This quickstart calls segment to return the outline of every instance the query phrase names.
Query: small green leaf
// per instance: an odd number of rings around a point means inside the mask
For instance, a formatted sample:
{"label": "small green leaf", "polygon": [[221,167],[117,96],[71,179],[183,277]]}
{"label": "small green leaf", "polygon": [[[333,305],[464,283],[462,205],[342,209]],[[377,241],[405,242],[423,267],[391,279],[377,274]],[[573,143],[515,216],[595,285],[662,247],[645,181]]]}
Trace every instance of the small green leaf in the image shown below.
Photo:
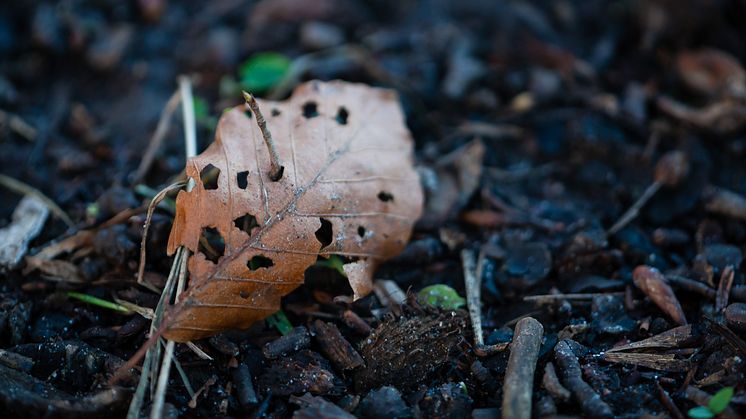
{"label": "small green leaf", "polygon": [[344,270],[343,266],[345,262],[340,256],[336,255],[332,255],[326,259],[317,260],[316,266],[324,267],[337,270],[342,276],[347,277],[347,275]]}
{"label": "small green leaf", "polygon": [[466,301],[452,288],[446,285],[440,284],[428,286],[418,292],[417,299],[420,304],[425,304],[441,308],[447,310],[453,310],[464,306]]}
{"label": "small green leaf", "polygon": [[714,417],[714,415],[707,407],[699,406],[689,410],[688,413],[689,417],[693,419],[709,419]]}
{"label": "small green leaf", "polygon": [[711,412],[715,414],[718,414],[722,412],[727,408],[734,393],[734,387],[724,387],[713,396],[708,403],[708,407]]}
{"label": "small green leaf", "polygon": [[239,69],[239,78],[242,89],[253,93],[265,91],[276,85],[286,74],[290,65],[290,60],[286,57],[280,54],[272,52],[266,52],[257,54],[251,57],[242,64]]}
{"label": "small green leaf", "polygon": [[194,97],[193,102],[194,111],[195,117],[196,122],[206,128],[213,130],[217,124],[217,119],[209,115],[209,107],[207,102],[202,98],[198,97]]}
{"label": "small green leaf", "polygon": [[282,335],[286,335],[294,328],[283,311],[281,309],[275,313],[266,319],[267,324],[271,326],[276,328]]}

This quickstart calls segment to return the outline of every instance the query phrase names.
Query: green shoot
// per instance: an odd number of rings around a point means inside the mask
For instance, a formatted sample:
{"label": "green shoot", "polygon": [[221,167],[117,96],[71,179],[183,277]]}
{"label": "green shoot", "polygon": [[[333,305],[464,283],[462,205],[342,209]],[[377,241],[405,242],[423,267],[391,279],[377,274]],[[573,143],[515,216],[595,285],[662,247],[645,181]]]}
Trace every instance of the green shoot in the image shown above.
{"label": "green shoot", "polygon": [[454,310],[464,306],[466,302],[454,289],[446,285],[440,284],[424,287],[417,295],[417,300],[420,304],[424,304],[448,310]]}
{"label": "green shoot", "polygon": [[727,408],[734,393],[734,387],[725,387],[717,392],[710,400],[707,406],[700,406],[690,409],[688,412],[689,417],[693,419],[710,419],[723,412]]}
{"label": "green shoot", "polygon": [[98,298],[90,295],[71,291],[66,293],[67,296],[84,302],[90,304],[127,314],[131,314],[133,312],[126,307],[122,305]]}
{"label": "green shoot", "polygon": [[271,326],[276,328],[282,335],[286,335],[294,328],[283,311],[281,309],[275,313],[266,319],[267,324]]}
{"label": "green shoot", "polygon": [[266,52],[257,54],[251,57],[242,64],[239,69],[239,74],[240,84],[242,89],[250,92],[263,92],[268,90],[277,84],[284,76],[287,72],[290,66],[290,60],[283,55],[272,52]]}

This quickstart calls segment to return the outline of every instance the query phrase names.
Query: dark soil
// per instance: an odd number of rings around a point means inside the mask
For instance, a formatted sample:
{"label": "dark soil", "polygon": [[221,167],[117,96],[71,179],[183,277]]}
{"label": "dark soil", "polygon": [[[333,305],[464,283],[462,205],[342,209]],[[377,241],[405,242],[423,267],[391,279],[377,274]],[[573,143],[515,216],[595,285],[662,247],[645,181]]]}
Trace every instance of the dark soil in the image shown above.
{"label": "dark soil", "polygon": [[[621,417],[681,416],[726,386],[736,390],[725,416],[746,415],[746,264],[746,74],[740,64],[746,62],[746,4],[736,1],[443,1],[293,0],[177,2],[163,0],[31,2],[19,0],[0,4],[0,172],[41,190],[72,218],[74,229],[52,215],[29,247],[28,256],[83,229],[92,232],[86,243],[40,267],[26,260],[0,274],[0,405],[9,416],[82,417],[124,416],[139,376],[133,369],[112,389],[108,380],[146,341],[150,322],[138,314],[125,314],[70,298],[67,291],[154,308],[160,296],[135,284],[145,204],[184,170],[184,142],[179,109],[146,177],[137,180],[135,173],[180,75],[190,75],[205,110],[198,114],[198,150],[206,148],[221,110],[243,101],[235,84],[241,64],[258,52],[273,51],[310,63],[297,81],[342,79],[397,89],[406,112],[429,201],[406,252],[380,268],[375,277],[393,281],[410,296],[402,306],[379,294],[352,303],[345,280],[332,269],[317,266],[307,272],[307,283],[284,300],[283,309],[295,329],[284,337],[268,322],[194,343],[214,359],[204,361],[185,345],[177,345],[176,357],[196,395],[193,401],[179,372],[172,368],[163,416],[208,417],[499,417],[509,348],[492,354],[476,344],[467,310],[440,310],[417,302],[413,295],[426,286],[445,283],[465,295],[461,253],[477,255],[485,346],[509,343],[517,320],[532,315],[545,328],[533,385],[533,416],[576,415]],[[147,245],[149,282],[162,286],[172,261],[164,254],[173,213],[167,202],[154,216]],[[631,222],[612,234],[606,232],[655,180],[662,185]],[[0,187],[0,228],[8,225],[22,195]],[[608,350],[673,330],[685,322],[692,327],[674,330],[678,337],[643,349]],[[640,279],[640,264],[661,271]],[[286,97],[290,91],[264,91]],[[142,414],[149,413],[149,393]]]}

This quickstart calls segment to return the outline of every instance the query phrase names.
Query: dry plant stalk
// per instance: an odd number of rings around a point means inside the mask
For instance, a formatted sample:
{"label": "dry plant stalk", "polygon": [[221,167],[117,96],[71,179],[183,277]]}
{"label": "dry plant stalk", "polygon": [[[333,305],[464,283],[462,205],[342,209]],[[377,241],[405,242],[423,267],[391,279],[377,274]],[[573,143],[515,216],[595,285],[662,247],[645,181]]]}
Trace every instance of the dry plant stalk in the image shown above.
{"label": "dry plant stalk", "polygon": [[188,263],[190,276],[188,288],[170,312],[165,338],[180,341],[199,339],[230,328],[245,328],[279,309],[280,298],[302,284],[305,270],[321,258],[335,254],[346,258],[344,268],[357,299],[371,291],[371,274],[380,262],[399,253],[409,239],[412,227],[422,211],[423,195],[417,174],[412,166],[413,144],[395,93],[391,91],[337,81],[328,83],[310,82],[298,87],[291,98],[285,102],[257,101],[266,116],[266,126],[271,132],[284,170],[277,180],[270,179],[270,156],[254,114],[243,105],[224,113],[218,125],[215,141],[201,154],[187,161],[186,174],[196,183],[193,190],[179,192],[175,219],[167,252],[172,255],[181,245],[193,251]]}

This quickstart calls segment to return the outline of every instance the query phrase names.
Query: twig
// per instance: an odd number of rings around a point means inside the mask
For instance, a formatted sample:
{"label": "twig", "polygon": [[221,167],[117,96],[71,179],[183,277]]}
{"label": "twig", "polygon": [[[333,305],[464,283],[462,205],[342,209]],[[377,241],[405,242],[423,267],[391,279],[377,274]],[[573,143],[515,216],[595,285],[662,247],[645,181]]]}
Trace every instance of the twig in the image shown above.
{"label": "twig", "polygon": [[198,346],[189,340],[186,344],[198,357],[205,360],[212,361],[214,360],[210,355],[205,352]]}
{"label": "twig", "polygon": [[[130,404],[127,416],[127,419],[138,419],[140,416],[140,411],[143,404],[151,372],[158,358],[158,352],[155,348],[159,346],[156,341],[156,344],[148,348],[145,352],[145,356],[139,382]],[[165,308],[176,283],[177,272],[176,268],[180,266],[184,251],[180,248],[175,255],[171,270],[158,303],[150,329],[151,336],[157,332],[162,320]],[[111,379],[111,383],[116,381],[121,370]],[[128,363],[132,363],[131,359]]]}
{"label": "twig", "polygon": [[133,177],[132,182],[134,184],[140,183],[149,170],[154,160],[158,150],[159,150],[169,130],[172,117],[176,110],[181,98],[181,88],[170,97],[162,111],[155,131],[151,138],[147,148],[139,165]]}
{"label": "twig", "polygon": [[475,274],[476,268],[476,263],[474,253],[467,249],[462,249],[461,255],[466,293],[468,310],[473,329],[475,346],[474,351],[479,356],[487,356],[503,350],[507,348],[507,344],[485,345],[483,336],[481,320],[481,279]]}
{"label": "twig", "polygon": [[612,235],[618,232],[638,215],[640,210],[659,189],[663,186],[673,187],[678,186],[687,175],[689,171],[689,164],[687,156],[684,152],[677,150],[673,150],[668,152],[661,157],[655,166],[654,175],[654,182],[646,189],[642,195],[620,218],[607,232],[608,235]]}
{"label": "twig", "polygon": [[8,176],[0,174],[0,185],[4,186],[8,189],[14,192],[25,195],[30,195],[34,196],[44,203],[54,215],[60,219],[71,228],[75,228],[75,225],[68,215],[53,201],[37,189],[25,183]]}
{"label": "twig", "polygon": [[523,302],[534,302],[538,305],[552,304],[559,300],[591,300],[596,297],[605,296],[623,296],[624,292],[618,292],[596,293],[581,293],[559,294],[548,294],[527,296],[523,297]]}
{"label": "twig", "polygon": [[179,89],[181,97],[183,121],[185,138],[186,159],[196,156],[197,152],[196,145],[196,127],[194,111],[194,102],[192,92],[192,86],[189,77],[185,76],[179,76]]}
{"label": "twig", "polygon": [[570,399],[571,394],[560,382],[553,364],[549,361],[545,366],[545,371],[542,380],[542,385],[555,400],[561,402],[565,402]]}
{"label": "twig", "polygon": [[4,111],[0,110],[0,125],[7,123],[10,129],[31,142],[36,140],[38,133],[37,129],[25,121],[20,116]]}
{"label": "twig", "polygon": [[169,340],[166,344],[164,353],[163,362],[160,369],[154,400],[151,408],[150,419],[158,419],[162,417],[162,412],[165,400],[166,389],[170,372],[171,360],[172,359],[175,346],[175,342]]}
{"label": "twig", "polygon": [[540,322],[528,316],[517,323],[515,330],[515,335],[510,346],[510,354],[504,380],[504,388],[502,406],[502,418],[508,418],[531,419],[531,414],[534,377],[535,370],[543,335],[543,327]]}
{"label": "twig", "polygon": [[588,417],[607,418],[614,418],[612,410],[601,398],[599,394],[594,391],[592,387],[583,380],[581,370],[578,359],[574,354],[566,340],[557,343],[554,349],[554,353],[563,379],[564,384],[571,392],[579,402],[582,410]]}
{"label": "twig", "polygon": [[[152,419],[160,419],[162,416],[163,407],[165,400],[165,395],[168,384],[168,380],[170,372],[170,368],[173,360],[173,356],[175,345],[175,341],[167,340],[166,343],[163,358],[159,372],[157,384],[153,400],[150,417]],[[184,250],[185,255],[181,258],[179,270],[178,281],[176,288],[176,300],[184,289],[186,284],[188,251]],[[187,381],[187,387],[191,388]]]}
{"label": "twig", "polygon": [[656,181],[651,184],[648,187],[638,199],[618,220],[613,226],[609,228],[607,234],[612,235],[616,233],[626,226],[630,222],[636,218],[642,208],[655,194],[661,187],[662,183]]}
{"label": "twig", "polygon": [[146,245],[148,233],[154,211],[159,202],[161,202],[169,192],[182,187],[187,183],[183,182],[178,182],[164,188],[155,195],[148,206],[146,218],[143,228],[143,233],[141,241],[140,256],[139,266],[137,276],[137,283],[143,285],[156,292],[161,292],[158,290],[150,284],[144,281],[144,274],[146,259]]}
{"label": "twig", "polygon": [[244,91],[243,94],[246,103],[251,109],[254,114],[270,156],[270,165],[269,178],[273,181],[277,181],[283,176],[284,167],[281,165],[274,141],[268,128],[264,117],[254,96],[249,93]]}
{"label": "twig", "polygon": [[[166,307],[169,305],[175,286],[177,295],[184,289],[186,282],[186,263],[189,257],[189,251],[181,245],[176,252],[169,276],[160,297],[150,329],[150,336],[142,348],[110,379],[110,383],[117,380],[122,369],[136,363],[144,354],[145,358],[140,381],[128,411],[128,419],[138,418],[143,402],[146,388],[149,382],[154,384],[156,373],[158,377],[158,384],[155,391],[150,387],[154,402],[151,411],[151,418],[161,418],[169,370],[173,352],[173,348],[169,356],[164,356],[161,372],[157,372],[157,363],[160,357],[160,337],[164,330],[161,328]],[[179,81],[184,124],[186,159],[196,156],[196,130],[191,83],[188,77],[180,76]],[[190,179],[187,185],[188,192],[195,185],[194,179]],[[178,286],[175,284],[178,275]],[[165,346],[168,352],[169,344]]]}

